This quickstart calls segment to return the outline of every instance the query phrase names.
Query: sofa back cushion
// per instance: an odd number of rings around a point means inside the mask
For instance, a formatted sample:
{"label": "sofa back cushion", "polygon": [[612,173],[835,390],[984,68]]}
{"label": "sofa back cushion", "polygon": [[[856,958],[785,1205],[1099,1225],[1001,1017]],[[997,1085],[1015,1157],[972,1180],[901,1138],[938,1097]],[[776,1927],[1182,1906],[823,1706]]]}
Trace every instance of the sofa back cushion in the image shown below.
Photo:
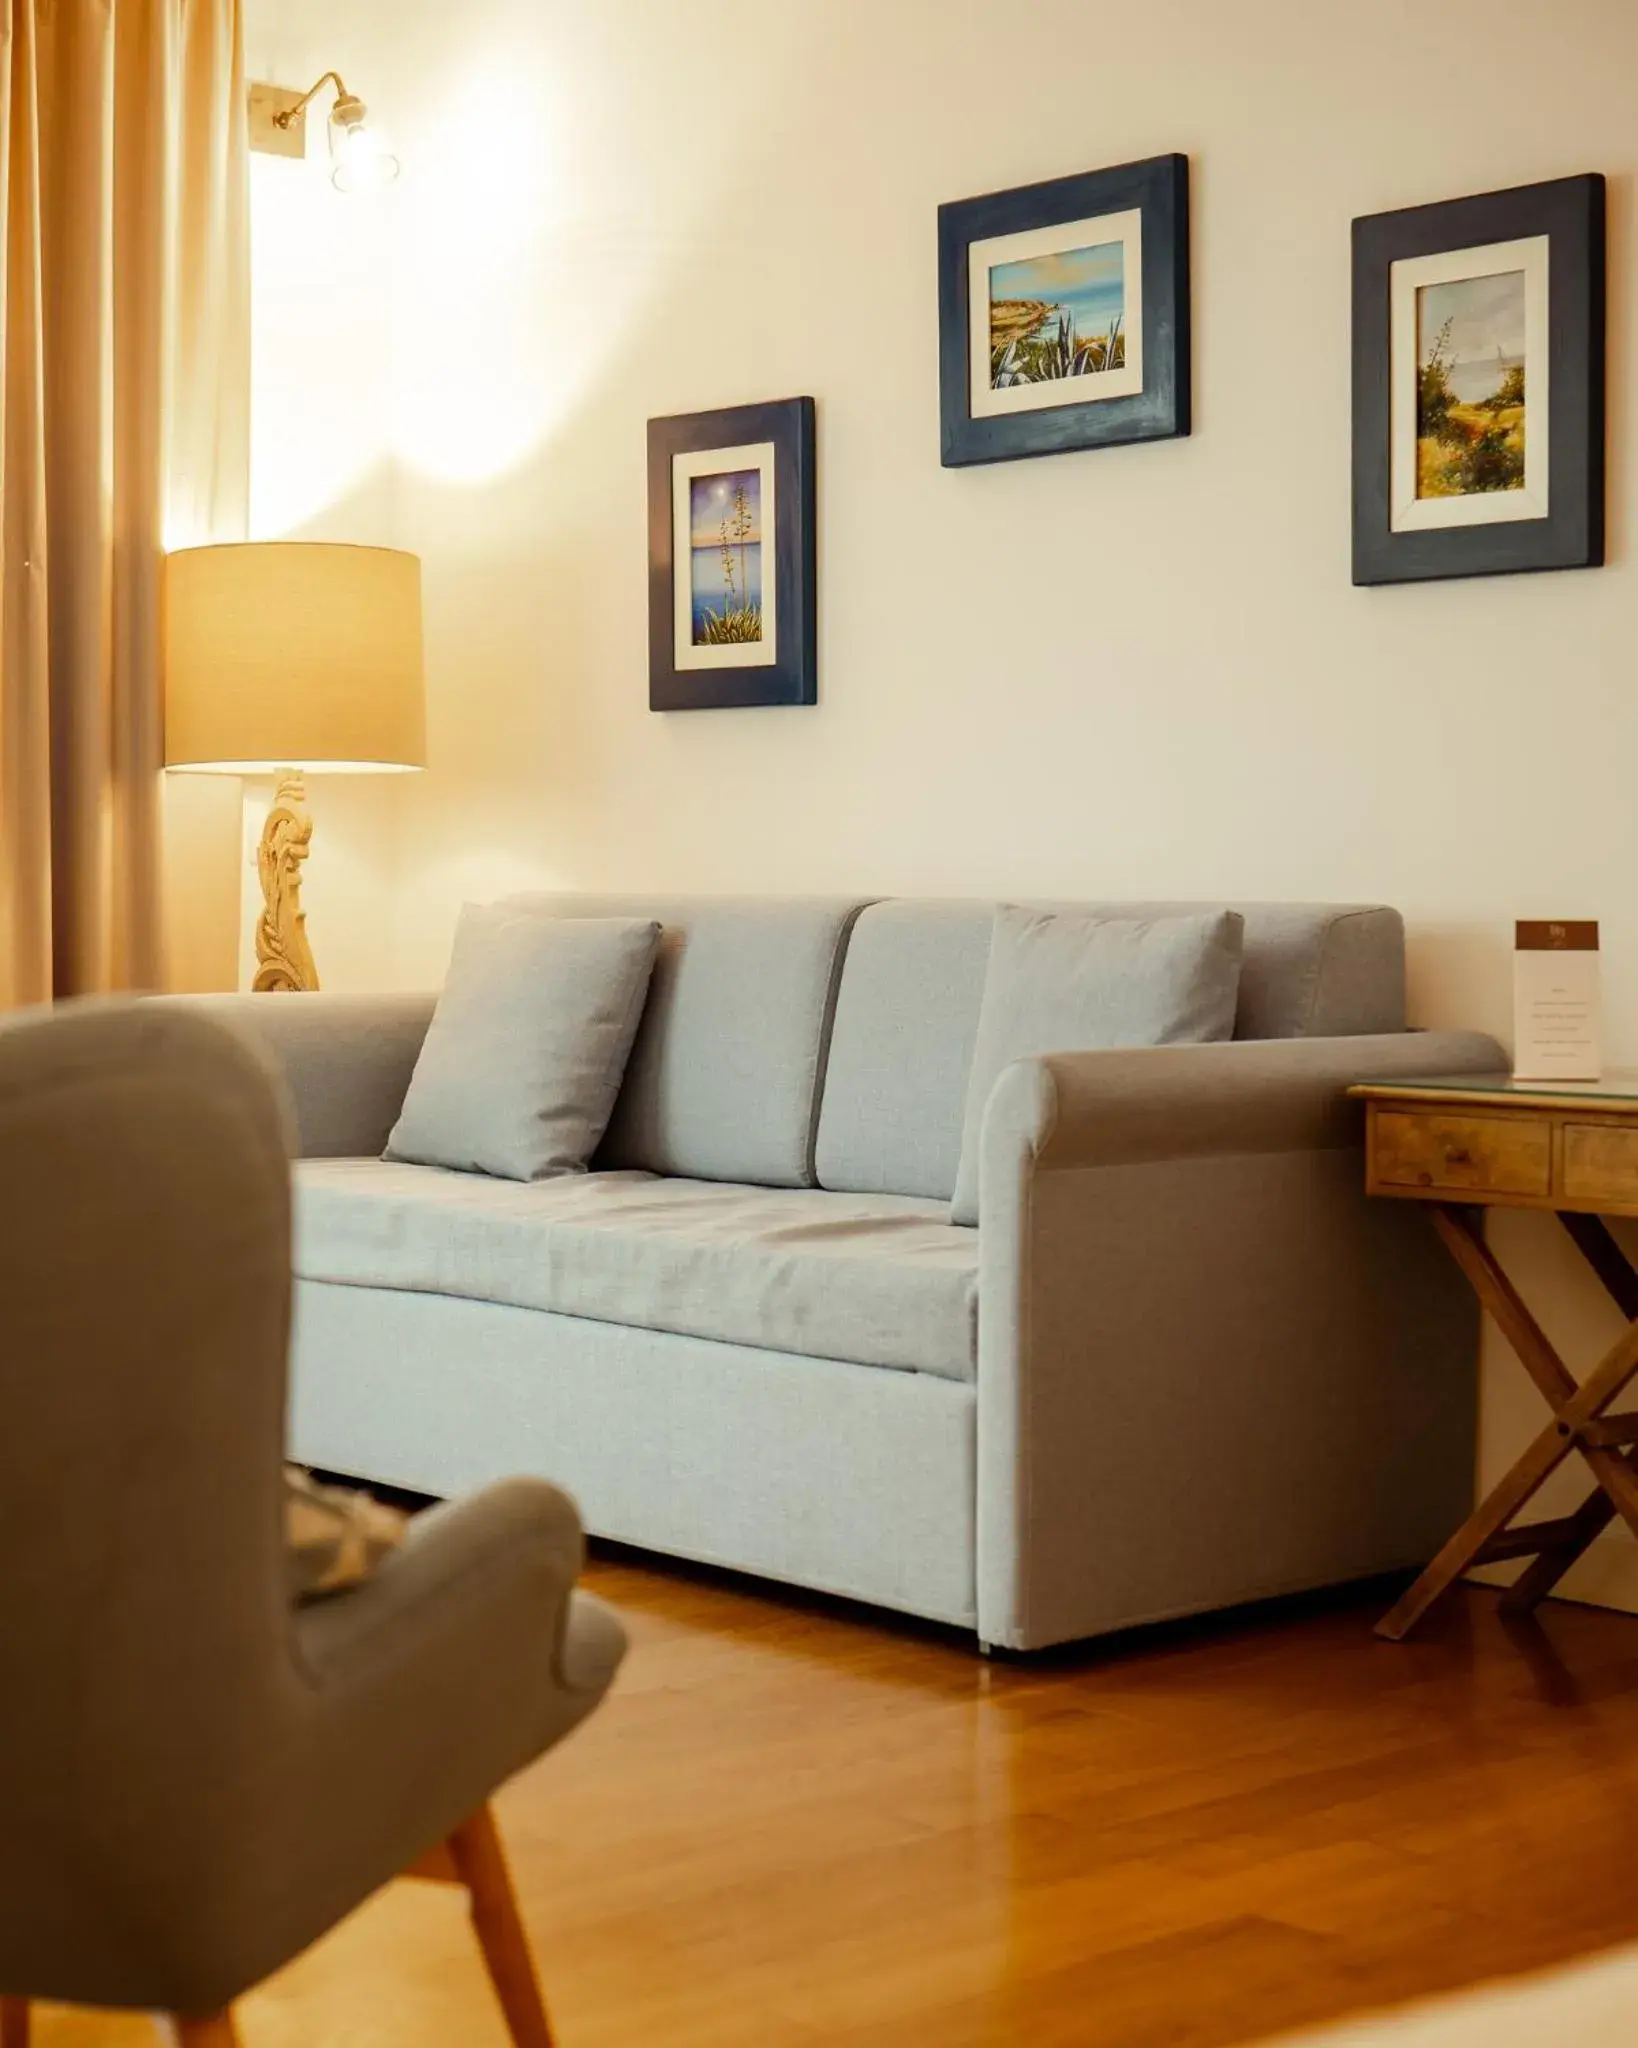
{"label": "sofa back cushion", "polygon": [[616,1107],[594,1165],[601,1170],[640,1169],[664,1175],[789,1187],[814,1185],[814,1147],[819,1095],[846,935],[860,906],[856,899],[551,894],[507,899],[569,918],[655,918],[663,929],[645,1009]]}
{"label": "sofa back cushion", "polygon": [[[903,1193],[950,1200],[960,1158],[965,1104],[996,908],[995,902],[893,899],[862,911],[850,938],[837,1001],[815,1153],[819,1185],[842,1191]],[[1022,907],[1148,917],[1238,909],[1245,920],[1236,1038],[1290,1038],[1394,1031],[1405,1027],[1403,925],[1397,911],[1374,906],[1032,902]]]}
{"label": "sofa back cushion", "polygon": [[1154,918],[1121,918],[1092,913],[1047,913],[1003,905],[995,920],[967,1096],[962,1147],[951,1208],[952,1224],[978,1225],[983,1122],[989,1099],[1003,1070],[1015,1061],[1051,1053],[1228,1041],[1235,1027],[1244,921],[1233,912]]}

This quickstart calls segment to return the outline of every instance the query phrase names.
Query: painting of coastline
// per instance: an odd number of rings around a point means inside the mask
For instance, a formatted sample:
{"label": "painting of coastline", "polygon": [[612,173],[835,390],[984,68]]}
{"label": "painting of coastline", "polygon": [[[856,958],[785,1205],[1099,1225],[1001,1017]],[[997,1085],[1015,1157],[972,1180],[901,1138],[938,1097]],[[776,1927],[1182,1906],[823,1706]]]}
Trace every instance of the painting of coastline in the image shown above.
{"label": "painting of coastline", "polygon": [[1124,243],[1115,242],[1051,252],[993,266],[989,269],[990,381],[993,390],[1112,371],[1125,366]]}
{"label": "painting of coastline", "polygon": [[763,638],[761,495],[761,470],[753,468],[693,477],[689,486],[691,562],[691,635],[695,646],[758,643]]}
{"label": "painting of coastline", "polygon": [[1521,270],[1424,285],[1417,290],[1417,431],[1416,497],[1426,499],[1524,489],[1525,479],[1526,383],[1525,334],[1525,273]]}

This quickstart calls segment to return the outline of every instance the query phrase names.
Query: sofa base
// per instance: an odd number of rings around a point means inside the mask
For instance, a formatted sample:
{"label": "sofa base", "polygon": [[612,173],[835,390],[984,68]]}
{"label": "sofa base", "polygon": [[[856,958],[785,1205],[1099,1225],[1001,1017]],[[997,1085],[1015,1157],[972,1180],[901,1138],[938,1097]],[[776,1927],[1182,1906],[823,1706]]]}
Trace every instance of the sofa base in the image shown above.
{"label": "sofa base", "polygon": [[457,1495],[509,1474],[540,1474],[573,1493],[588,1531],[648,1549],[752,1573],[959,1626],[975,1627],[975,1400],[973,1387],[921,1374],[818,1360],[442,1295],[297,1282],[292,1367],[291,1455],[307,1464],[437,1495]]}

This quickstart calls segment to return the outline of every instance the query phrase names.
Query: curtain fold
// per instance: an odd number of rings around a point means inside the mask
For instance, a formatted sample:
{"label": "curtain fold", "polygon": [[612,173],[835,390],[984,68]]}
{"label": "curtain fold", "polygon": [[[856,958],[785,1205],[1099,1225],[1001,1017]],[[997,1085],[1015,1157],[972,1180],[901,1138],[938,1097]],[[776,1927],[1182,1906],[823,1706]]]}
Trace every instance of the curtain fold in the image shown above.
{"label": "curtain fold", "polygon": [[160,770],[163,758],[159,607],[164,546],[244,535],[248,466],[249,356],[248,203],[241,0],[0,0],[0,117],[4,123],[0,201],[0,507],[0,1005],[162,983]]}

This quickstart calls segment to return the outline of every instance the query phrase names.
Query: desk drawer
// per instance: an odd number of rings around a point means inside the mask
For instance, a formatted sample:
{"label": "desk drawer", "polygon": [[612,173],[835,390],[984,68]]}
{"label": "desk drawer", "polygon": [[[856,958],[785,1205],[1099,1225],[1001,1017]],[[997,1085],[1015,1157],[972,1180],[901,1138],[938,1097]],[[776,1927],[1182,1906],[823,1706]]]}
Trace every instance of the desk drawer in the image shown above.
{"label": "desk drawer", "polygon": [[1381,1110],[1374,1119],[1373,1160],[1377,1180],[1388,1185],[1478,1193],[1547,1197],[1551,1186],[1551,1134],[1544,1120]]}
{"label": "desk drawer", "polygon": [[1560,1193],[1568,1203],[1607,1204],[1611,1210],[1630,1211],[1638,1193],[1638,1126],[1566,1123],[1562,1127]]}

